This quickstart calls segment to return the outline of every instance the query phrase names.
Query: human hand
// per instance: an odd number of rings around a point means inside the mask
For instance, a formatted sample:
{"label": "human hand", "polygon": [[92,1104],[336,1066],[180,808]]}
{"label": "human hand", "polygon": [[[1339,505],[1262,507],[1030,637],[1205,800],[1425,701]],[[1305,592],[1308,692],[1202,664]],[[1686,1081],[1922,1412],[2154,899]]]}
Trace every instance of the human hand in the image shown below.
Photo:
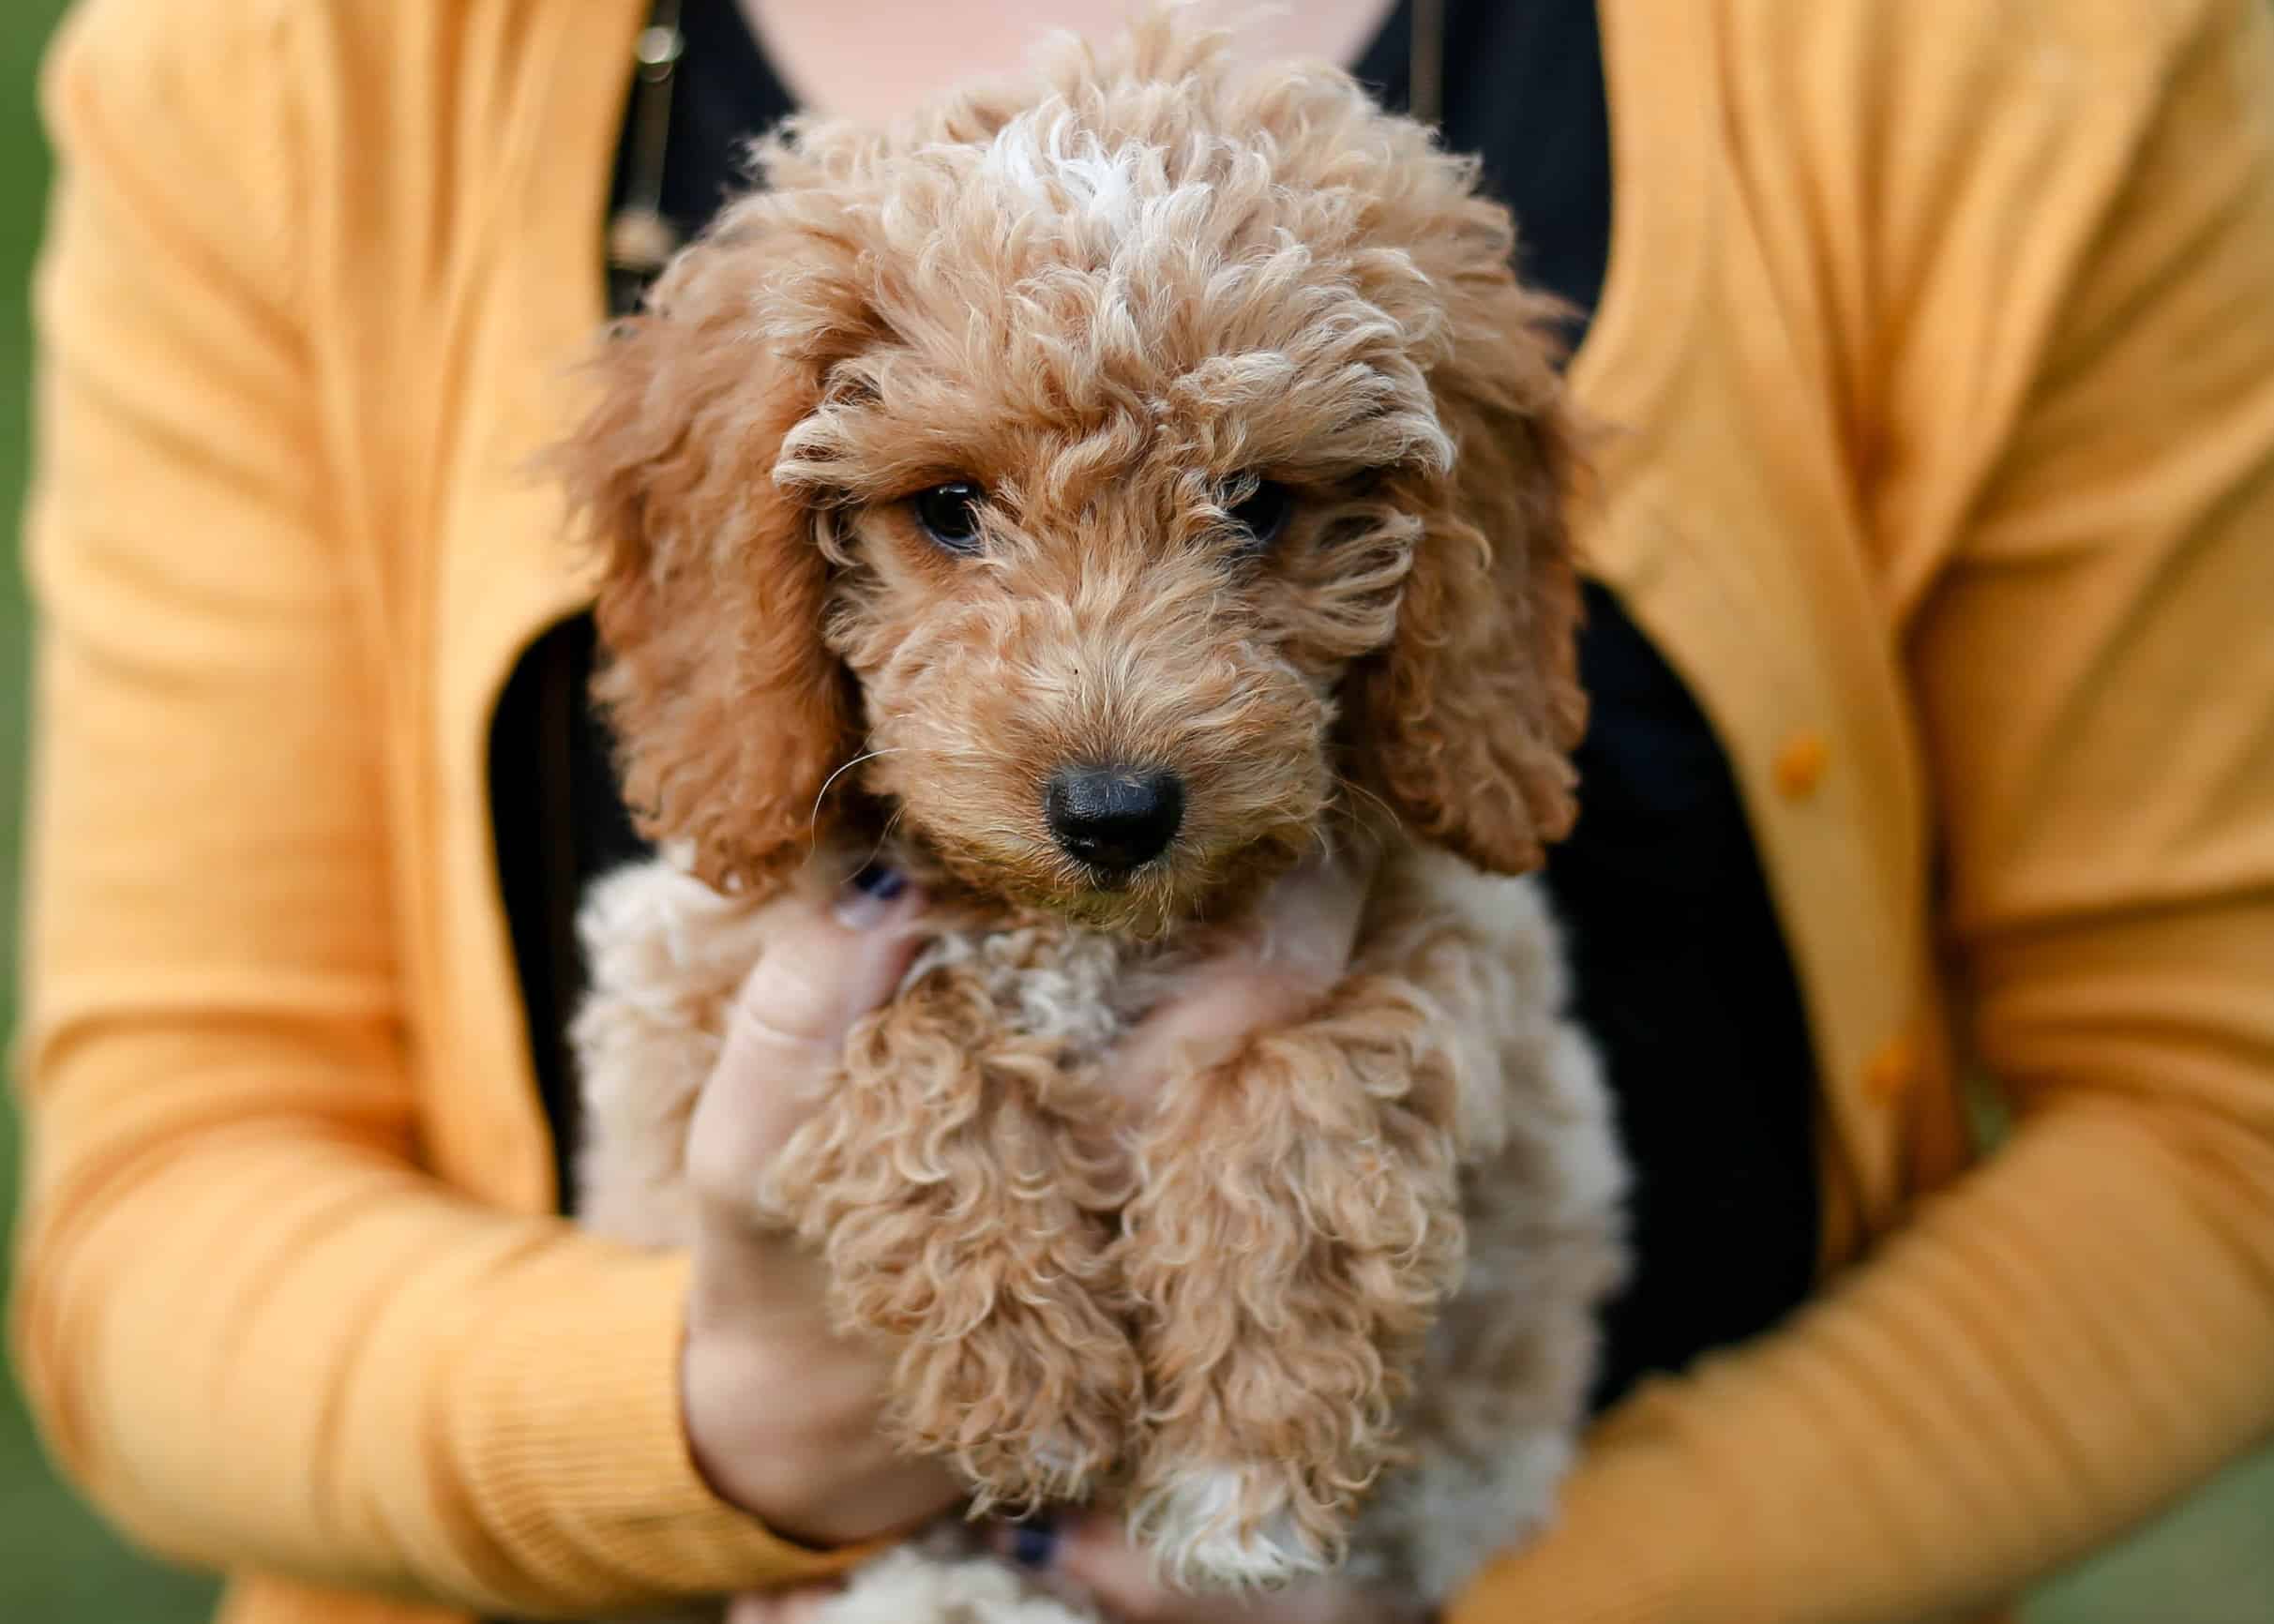
{"label": "human hand", "polygon": [[1179,1063],[1200,1067],[1225,1056],[1250,1035],[1299,1020],[1347,974],[1375,871],[1369,853],[1312,856],[1273,884],[1242,928],[1233,933],[1224,949],[1186,972],[1177,989],[1123,1040],[1106,1068],[1106,1083],[1126,1101],[1143,1101]]}
{"label": "human hand", "polygon": [[921,1523],[956,1501],[960,1488],[941,1464],[901,1457],[885,1442],[880,1424],[896,1350],[881,1342],[839,1336],[830,1325],[821,1264],[759,1214],[756,1197],[767,1166],[820,1101],[819,1089],[836,1070],[850,1028],[894,992],[915,949],[923,897],[898,875],[872,868],[834,897],[801,889],[773,903],[779,924],[730,1014],[723,1049],[688,1125],[687,1171],[698,1214],[681,1389],[684,1419],[693,1457],[715,1490],[788,1537],[818,1544],[851,1543]]}

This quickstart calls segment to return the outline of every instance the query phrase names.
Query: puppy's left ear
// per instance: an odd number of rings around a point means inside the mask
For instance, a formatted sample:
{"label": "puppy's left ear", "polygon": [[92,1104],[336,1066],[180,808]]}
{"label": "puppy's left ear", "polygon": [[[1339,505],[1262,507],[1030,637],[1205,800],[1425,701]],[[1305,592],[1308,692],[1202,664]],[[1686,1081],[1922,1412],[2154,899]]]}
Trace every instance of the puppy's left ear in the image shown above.
{"label": "puppy's left ear", "polygon": [[858,335],[859,301],[829,215],[806,227],[793,210],[820,206],[802,194],[765,194],[736,206],[718,230],[668,270],[646,310],[620,324],[594,366],[598,398],[554,459],[602,557],[595,617],[607,659],[594,686],[618,733],[625,794],[643,835],[685,844],[703,880],[755,895],[775,889],[809,850],[824,786],[854,749],[851,681],[822,640],[829,575],[811,512],[778,486],[773,472],[788,429],[814,408],[829,356]]}
{"label": "puppy's left ear", "polygon": [[1391,646],[1355,672],[1345,699],[1356,735],[1371,757],[1372,784],[1419,835],[1489,871],[1516,874],[1537,867],[1575,818],[1572,754],[1585,729],[1587,705],[1575,673],[1580,597],[1567,511],[1580,469],[1559,372],[1555,302],[1522,290],[1512,272],[1513,230],[1499,206],[1470,197],[1453,210],[1426,271],[1448,303],[1447,350],[1429,379],[1440,422],[1455,446],[1451,474],[1417,478],[1410,500],[1423,520]]}

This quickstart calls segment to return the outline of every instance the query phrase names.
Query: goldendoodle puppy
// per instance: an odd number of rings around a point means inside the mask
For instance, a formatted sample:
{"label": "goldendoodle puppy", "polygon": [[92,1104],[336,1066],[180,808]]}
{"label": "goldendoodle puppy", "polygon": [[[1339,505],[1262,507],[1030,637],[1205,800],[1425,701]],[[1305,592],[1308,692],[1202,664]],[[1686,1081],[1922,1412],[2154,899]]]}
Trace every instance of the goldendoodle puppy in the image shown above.
{"label": "goldendoodle puppy", "polygon": [[[898,1345],[896,1436],[958,1466],[980,1508],[1109,1497],[1182,1584],[1272,1584],[1349,1561],[1417,1595],[1438,1597],[1546,1514],[1591,1374],[1594,1310],[1619,1272],[1619,1159],[1589,1049],[1566,1021],[1554,931],[1526,874],[1572,818],[1576,592],[1562,511],[1569,454],[1544,305],[1512,275],[1513,225],[1462,161],[1324,66],[1239,72],[1216,38],[1154,15],[1108,54],[1062,47],[1037,83],[959,94],[884,128],[797,121],[757,151],[758,188],[675,263],[599,362],[600,398],[563,459],[606,560],[596,609],[628,797],[670,855],[611,879],[587,905],[595,988],[576,1027],[589,1105],[584,1221],[637,1242],[685,1241],[684,1129],[734,989],[766,948],[769,901],[802,865],[887,859],[930,890],[939,931],[893,1001],[855,1030],[836,1083],[761,1191],[764,1205],[826,1257],[838,1320]],[[1137,1106],[1100,1081],[1114,1045],[1292,864],[1319,848],[1376,857],[1378,876],[1350,973],[1302,1018],[1168,1076]],[[914,1620],[922,1594],[1014,1586],[905,1555],[848,1592],[842,1616]]]}

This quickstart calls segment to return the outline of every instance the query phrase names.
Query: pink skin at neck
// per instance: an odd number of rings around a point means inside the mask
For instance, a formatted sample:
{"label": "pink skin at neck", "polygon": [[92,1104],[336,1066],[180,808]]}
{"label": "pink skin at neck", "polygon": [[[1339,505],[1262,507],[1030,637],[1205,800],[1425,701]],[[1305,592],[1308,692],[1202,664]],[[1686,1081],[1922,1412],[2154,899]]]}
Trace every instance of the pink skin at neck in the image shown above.
{"label": "pink skin at neck", "polygon": [[[1127,22],[1130,0],[737,0],[766,55],[802,108],[867,120],[885,117],[952,83],[1017,71],[1039,37],[1067,29],[1089,38],[1105,38]],[[1232,28],[1235,54],[1254,62],[1302,56],[1352,64],[1380,29],[1393,8],[1391,0],[1309,0],[1266,7],[1252,0],[1197,0],[1197,15]]]}

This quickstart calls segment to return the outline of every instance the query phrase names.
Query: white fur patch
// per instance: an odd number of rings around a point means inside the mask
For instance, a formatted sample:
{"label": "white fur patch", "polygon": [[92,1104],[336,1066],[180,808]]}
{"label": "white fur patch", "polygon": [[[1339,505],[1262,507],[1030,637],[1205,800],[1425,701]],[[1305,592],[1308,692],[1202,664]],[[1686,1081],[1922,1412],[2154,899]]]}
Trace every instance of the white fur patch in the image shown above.
{"label": "white fur patch", "polygon": [[1174,1480],[1147,1495],[1130,1520],[1134,1537],[1152,1551],[1160,1573],[1178,1586],[1196,1590],[1271,1588],[1330,1570],[1329,1558],[1302,1537],[1290,1515],[1282,1509],[1254,1526],[1242,1514],[1256,1483],[1252,1470],[1231,1466],[1204,1466],[1179,1472]]}
{"label": "white fur patch", "polygon": [[1132,142],[1107,151],[1093,131],[1080,129],[1077,114],[1062,103],[1052,103],[1016,117],[995,135],[982,156],[978,175],[1008,190],[1035,214],[1085,218],[1119,231],[1134,229],[1141,200],[1157,199],[1167,189],[1163,157],[1158,147]]}

